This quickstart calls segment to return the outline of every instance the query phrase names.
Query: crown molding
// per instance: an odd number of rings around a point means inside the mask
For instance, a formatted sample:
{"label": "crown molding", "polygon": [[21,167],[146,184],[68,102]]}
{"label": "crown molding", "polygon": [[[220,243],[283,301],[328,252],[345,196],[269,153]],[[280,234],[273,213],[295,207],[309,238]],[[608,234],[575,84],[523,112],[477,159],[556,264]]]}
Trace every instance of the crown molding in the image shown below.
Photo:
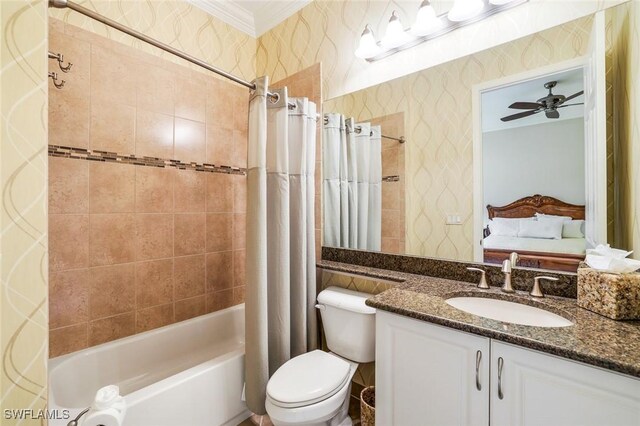
{"label": "crown molding", "polygon": [[253,13],[241,6],[236,2],[228,1],[200,0],[188,0],[190,3],[239,30],[257,39],[255,22]]}
{"label": "crown molding", "polygon": [[311,0],[266,0],[261,3],[260,7],[253,10],[242,6],[242,2],[223,0],[188,0],[190,3],[239,30],[255,38],[259,37],[313,1]]}

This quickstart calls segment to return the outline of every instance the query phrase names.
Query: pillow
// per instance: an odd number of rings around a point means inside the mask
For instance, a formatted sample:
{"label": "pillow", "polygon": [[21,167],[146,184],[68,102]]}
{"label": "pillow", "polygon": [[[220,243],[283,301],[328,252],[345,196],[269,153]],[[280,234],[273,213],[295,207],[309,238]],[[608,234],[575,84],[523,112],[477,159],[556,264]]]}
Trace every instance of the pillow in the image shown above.
{"label": "pillow", "polygon": [[537,219],[542,221],[545,220],[560,220],[564,222],[565,221],[570,221],[573,219],[572,218],[568,216],[550,215],[539,213],[535,213]]}
{"label": "pillow", "polygon": [[521,221],[534,221],[536,218],[495,218],[489,221],[489,228],[492,235],[511,237],[517,237],[520,226]]}
{"label": "pillow", "polygon": [[570,220],[572,221],[567,221],[563,223],[562,236],[564,238],[584,238],[584,234],[583,230],[584,220]]}
{"label": "pillow", "polygon": [[522,221],[519,228],[518,237],[525,238],[557,239],[562,239],[563,222],[556,220],[552,221]]}

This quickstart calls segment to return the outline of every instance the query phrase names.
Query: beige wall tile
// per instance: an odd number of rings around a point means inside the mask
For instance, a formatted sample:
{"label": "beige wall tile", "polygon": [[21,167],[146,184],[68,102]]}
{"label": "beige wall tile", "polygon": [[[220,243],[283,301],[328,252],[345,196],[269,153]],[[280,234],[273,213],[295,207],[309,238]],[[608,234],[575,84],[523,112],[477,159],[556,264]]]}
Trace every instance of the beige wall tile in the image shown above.
{"label": "beige wall tile", "polygon": [[239,287],[234,287],[233,290],[233,302],[232,300],[233,305],[244,303],[245,299],[245,294],[246,290],[245,286],[241,286]]}
{"label": "beige wall tile", "polygon": [[175,122],[174,151],[174,158],[178,159],[184,162],[191,162],[202,163],[206,155],[206,142],[205,127],[204,123],[176,117]]}
{"label": "beige wall tile", "polygon": [[234,179],[233,175],[230,175],[218,173],[209,173],[206,177],[206,211],[212,213],[225,212],[229,212],[233,211],[234,193],[234,187],[233,183]]}
{"label": "beige wall tile", "polygon": [[136,169],[136,182],[135,186],[136,208],[136,212],[155,213],[168,213],[173,211],[173,174],[175,170],[168,168],[142,167],[138,166]]}
{"label": "beige wall tile", "polygon": [[206,215],[206,252],[228,251],[232,249],[233,229],[233,215],[229,213],[212,213]]}
{"label": "beige wall tile", "polygon": [[197,213],[193,214],[174,214],[175,231],[174,252],[175,256],[181,256],[204,253],[205,249],[205,234],[202,232],[205,226],[205,213]]}
{"label": "beige wall tile", "polygon": [[80,324],[59,328],[49,330],[49,357],[52,358],[86,348],[88,345],[88,331],[87,323]]}
{"label": "beige wall tile", "polygon": [[144,308],[157,305],[169,303],[173,301],[173,259],[162,259],[153,261],[135,263],[135,286],[136,290],[135,303],[136,309]]}
{"label": "beige wall tile", "polygon": [[89,346],[93,346],[110,341],[129,336],[135,333],[135,312],[130,312],[124,314],[92,321],[89,324]]}
{"label": "beige wall tile", "polygon": [[233,287],[234,274],[233,261],[233,252],[229,251],[225,252],[208,253],[206,256],[206,292],[212,292],[229,289]]}
{"label": "beige wall tile", "polygon": [[233,157],[231,165],[236,167],[245,168],[247,167],[247,155],[248,135],[246,130],[233,130]]}
{"label": "beige wall tile", "polygon": [[206,133],[206,162],[210,164],[230,166],[234,160],[234,151],[233,130],[220,128],[218,124],[214,125],[207,124]]}
{"label": "beige wall tile", "polygon": [[205,198],[207,178],[212,175],[218,175],[218,173],[204,173],[191,170],[179,170],[175,172],[174,197],[174,212],[205,212]]}
{"label": "beige wall tile", "polygon": [[64,213],[88,213],[89,208],[88,189],[89,174],[88,167],[88,162],[74,159],[53,157],[49,157],[49,214]]}
{"label": "beige wall tile", "polygon": [[240,249],[244,249],[246,245],[246,214],[233,214],[233,249],[236,250]]}
{"label": "beige wall tile", "polygon": [[111,102],[100,102],[92,100],[91,107],[90,138],[89,148],[93,150],[99,150],[123,154],[130,155],[135,153],[135,120],[136,112],[135,107],[119,103]]}
{"label": "beige wall tile", "polygon": [[174,322],[174,306],[171,302],[170,304],[162,305],[149,308],[138,311],[136,317],[136,333],[142,332],[168,325]]}
{"label": "beige wall tile", "polygon": [[135,268],[133,263],[101,267],[89,268],[89,316],[91,320],[94,320],[128,312],[134,310],[135,306]]}
{"label": "beige wall tile", "polygon": [[136,77],[137,93],[137,105],[138,111],[143,110],[174,116],[175,82],[173,74],[167,69],[145,62],[141,62],[138,66],[138,72]]}
{"label": "beige wall tile", "polygon": [[205,296],[200,296],[192,298],[182,300],[175,302],[175,321],[181,321],[205,314],[206,313],[205,300]]}
{"label": "beige wall tile", "polygon": [[205,255],[194,255],[196,256],[176,257],[174,260],[174,273],[175,299],[178,300],[204,294],[205,290],[205,280],[206,268]]}
{"label": "beige wall tile", "polygon": [[51,271],[85,268],[89,266],[89,215],[63,215],[49,214],[49,265]]}
{"label": "beige wall tile", "polygon": [[122,213],[123,214],[93,214],[90,216],[89,233],[89,262],[91,266],[99,266],[130,262],[135,260],[135,222],[134,214]]}
{"label": "beige wall tile", "polygon": [[52,145],[67,146],[71,146],[85,149],[89,147],[90,135],[91,106],[89,97],[81,97],[61,96],[58,92],[64,92],[64,89],[60,90],[50,91],[48,118],[49,132],[48,143]]}
{"label": "beige wall tile", "polygon": [[134,107],[136,104],[136,75],[137,63],[131,58],[124,55],[118,54],[112,49],[106,49],[100,46],[93,44],[91,50],[91,89],[92,103],[95,101],[101,102],[116,103]]}
{"label": "beige wall tile", "polygon": [[172,214],[135,214],[135,247],[137,260],[147,260],[173,257],[173,252],[174,224]]}
{"label": "beige wall tile", "polygon": [[198,81],[190,81],[188,77],[178,74],[176,82],[175,107],[175,115],[178,117],[203,123],[205,122],[206,110],[206,84],[199,84]]}
{"label": "beige wall tile", "polygon": [[106,162],[89,162],[89,207],[91,213],[121,213],[134,211],[135,197],[135,175],[136,171],[135,166],[131,165]]}
{"label": "beige wall tile", "polygon": [[243,286],[246,284],[245,273],[245,268],[246,254],[245,250],[234,250],[234,286]]}
{"label": "beige wall tile", "polygon": [[58,328],[88,321],[88,302],[89,296],[88,273],[88,269],[81,269],[50,273],[49,278],[49,324],[50,328]]}
{"label": "beige wall tile", "polygon": [[136,112],[135,145],[135,152],[137,156],[141,156],[154,157],[164,159],[174,159],[174,143],[173,139],[174,131],[174,118],[172,114],[170,115],[145,110],[138,108]]}
{"label": "beige wall tile", "polygon": [[206,310],[208,313],[213,312],[233,306],[233,289],[225,290],[213,293],[206,293]]}
{"label": "beige wall tile", "polygon": [[246,189],[246,176],[242,175],[233,175],[233,188],[234,193],[233,212],[236,213],[246,213],[246,200],[247,196]]}
{"label": "beige wall tile", "polygon": [[206,123],[214,128],[222,128],[232,130],[234,127],[234,121],[232,105],[233,105],[233,89],[232,85],[223,81],[215,79],[210,81],[207,86],[206,107]]}

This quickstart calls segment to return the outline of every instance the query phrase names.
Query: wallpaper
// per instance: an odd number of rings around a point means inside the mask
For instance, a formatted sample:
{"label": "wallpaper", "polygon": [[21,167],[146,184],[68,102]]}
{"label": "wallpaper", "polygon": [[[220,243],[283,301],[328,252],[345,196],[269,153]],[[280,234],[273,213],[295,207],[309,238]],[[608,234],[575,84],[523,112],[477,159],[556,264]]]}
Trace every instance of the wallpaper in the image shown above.
{"label": "wallpaper", "polygon": [[32,425],[41,424],[40,420],[5,419],[5,409],[34,409],[34,417],[46,404],[46,373],[48,317],[47,310],[47,203],[46,189],[47,169],[46,129],[47,99],[47,62],[46,1],[0,1],[2,38],[1,47],[0,90],[2,94],[0,131],[0,182],[2,193],[0,212],[0,335],[2,362],[0,377],[0,406],[3,425]]}
{"label": "wallpaper", "polygon": [[611,113],[609,119],[610,127],[614,130],[610,136],[610,144],[614,152],[614,175],[609,178],[614,180],[615,223],[614,230],[614,245],[630,250],[636,249],[632,256],[640,260],[640,254],[637,249],[640,245],[640,126],[637,119],[640,115],[640,88],[638,84],[638,76],[640,69],[640,2],[634,1],[607,11],[607,80],[609,92],[608,103]]}
{"label": "wallpaper", "polygon": [[[266,74],[276,81],[318,62],[323,62],[323,89],[327,100],[471,54],[592,14],[596,11],[620,2],[622,0],[582,0],[576,1],[536,0],[481,22],[457,30],[449,34],[395,55],[388,59],[370,63],[357,58],[353,55],[365,25],[370,24],[378,39],[383,35],[390,15],[395,9],[406,28],[411,25],[420,2],[415,0],[344,1],[314,1],[259,38],[257,46],[256,70],[258,75]],[[449,10],[453,1],[440,0],[433,5],[441,12]],[[548,13],[551,6],[554,13]]]}
{"label": "wallpaper", "polygon": [[[473,257],[473,195],[472,190],[473,170],[472,147],[473,132],[471,99],[472,85],[581,56],[587,47],[592,17],[587,17],[462,58],[360,91],[325,102],[325,111],[353,115],[359,120],[404,111],[405,117],[407,194],[406,199],[406,254],[472,261]],[[445,217],[449,214],[461,215],[462,225],[445,226]]]}
{"label": "wallpaper", "polygon": [[[250,81],[255,78],[256,39],[238,30],[185,1],[165,0],[142,1],[128,0],[94,0],[77,2],[82,5],[118,22],[174,47],[226,71]],[[202,72],[209,72],[118,31],[71,10],[50,8],[48,15],[102,36]]]}

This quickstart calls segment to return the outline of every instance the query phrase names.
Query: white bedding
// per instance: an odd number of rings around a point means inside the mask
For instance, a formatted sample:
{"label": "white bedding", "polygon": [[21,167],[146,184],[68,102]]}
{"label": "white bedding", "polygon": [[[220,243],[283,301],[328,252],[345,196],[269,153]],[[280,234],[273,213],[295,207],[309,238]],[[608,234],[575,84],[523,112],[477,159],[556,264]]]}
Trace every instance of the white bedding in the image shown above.
{"label": "white bedding", "polygon": [[564,238],[555,240],[551,239],[527,238],[511,237],[490,235],[483,240],[483,248],[488,249],[520,251],[526,251],[550,253],[557,253],[583,255],[586,250],[586,240],[583,238]]}

